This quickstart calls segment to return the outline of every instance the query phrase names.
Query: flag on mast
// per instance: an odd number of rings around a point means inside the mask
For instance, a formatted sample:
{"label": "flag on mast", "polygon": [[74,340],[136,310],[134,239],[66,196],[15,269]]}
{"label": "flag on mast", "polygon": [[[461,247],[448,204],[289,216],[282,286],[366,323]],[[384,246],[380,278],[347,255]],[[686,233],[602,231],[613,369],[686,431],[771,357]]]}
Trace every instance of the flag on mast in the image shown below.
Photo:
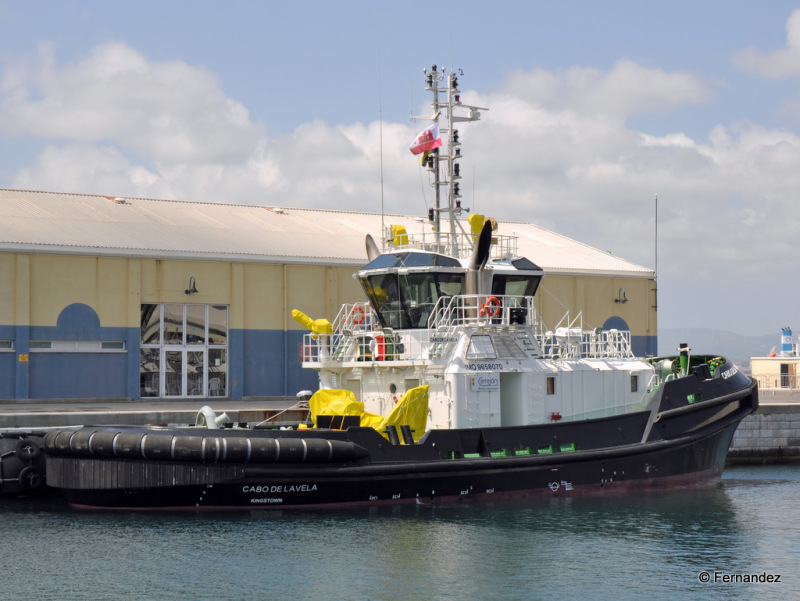
{"label": "flag on mast", "polygon": [[442,146],[442,142],[439,131],[439,126],[438,122],[428,127],[419,134],[409,148],[413,155],[418,155],[424,152],[426,153]]}

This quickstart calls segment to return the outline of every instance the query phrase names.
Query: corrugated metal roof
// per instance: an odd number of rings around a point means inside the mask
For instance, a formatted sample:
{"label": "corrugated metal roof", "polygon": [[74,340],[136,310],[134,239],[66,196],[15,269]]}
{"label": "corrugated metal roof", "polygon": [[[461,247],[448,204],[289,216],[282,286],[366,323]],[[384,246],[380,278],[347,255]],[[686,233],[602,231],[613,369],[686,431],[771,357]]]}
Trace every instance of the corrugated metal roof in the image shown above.
{"label": "corrugated metal roof", "polygon": [[[380,214],[355,212],[118,197],[4,189],[0,190],[0,249],[33,252],[238,260],[352,264],[358,267],[366,262],[364,238],[367,233],[379,240],[382,220]],[[519,252],[550,272],[584,272],[639,277],[651,275],[653,271],[532,224],[500,221],[498,233],[517,236]],[[411,235],[431,229],[427,222],[414,216],[383,215],[383,223],[404,225]]]}

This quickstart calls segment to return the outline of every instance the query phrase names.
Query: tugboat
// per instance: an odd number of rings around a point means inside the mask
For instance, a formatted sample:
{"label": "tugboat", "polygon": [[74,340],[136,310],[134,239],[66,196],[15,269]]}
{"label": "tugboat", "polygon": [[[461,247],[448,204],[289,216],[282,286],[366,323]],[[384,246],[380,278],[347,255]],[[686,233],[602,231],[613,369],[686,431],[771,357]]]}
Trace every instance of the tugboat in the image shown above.
{"label": "tugboat", "polygon": [[89,427],[49,432],[45,438],[48,482],[77,507],[119,509],[245,509],[477,501],[547,495],[601,494],[712,483],[720,478],[731,439],[740,421],[758,408],[757,385],[721,356],[694,356],[685,344],[674,357],[634,358],[629,331],[583,329],[579,315],[547,331],[533,302],[544,273],[532,260],[517,255],[516,239],[496,234],[496,222],[475,214],[463,221],[458,184],[460,145],[455,123],[479,120],[482,108],[462,104],[456,75],[433,68],[425,72],[426,88],[433,93],[431,124],[411,145],[430,173],[437,199],[428,216],[434,230],[417,237],[396,226],[382,236],[382,248],[367,235],[367,264],[357,274],[368,301],[344,305],[333,322],[293,311],[294,318],[310,330],[303,342],[303,367],[318,370],[320,388],[309,400],[310,422],[291,429],[222,426],[210,409],[197,416],[200,427]]}

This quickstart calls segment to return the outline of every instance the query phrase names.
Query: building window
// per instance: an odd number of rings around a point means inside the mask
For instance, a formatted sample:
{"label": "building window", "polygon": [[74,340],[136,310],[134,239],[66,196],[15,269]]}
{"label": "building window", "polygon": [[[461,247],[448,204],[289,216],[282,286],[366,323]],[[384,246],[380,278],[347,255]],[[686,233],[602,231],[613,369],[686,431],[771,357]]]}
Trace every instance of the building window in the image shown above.
{"label": "building window", "polygon": [[554,376],[550,376],[548,377],[547,378],[547,395],[554,395],[555,393],[555,378]]}
{"label": "building window", "polygon": [[141,304],[140,397],[227,397],[228,371],[228,307],[223,305],[183,304],[172,303],[158,304]]}
{"label": "building window", "polygon": [[63,340],[34,340],[29,343],[30,352],[87,353],[126,352],[126,346],[124,341],[85,341]]}
{"label": "building window", "polygon": [[631,392],[634,393],[638,391],[638,375],[631,375],[630,382]]}
{"label": "building window", "polygon": [[0,352],[5,351],[12,351],[14,348],[13,340],[0,340]]}

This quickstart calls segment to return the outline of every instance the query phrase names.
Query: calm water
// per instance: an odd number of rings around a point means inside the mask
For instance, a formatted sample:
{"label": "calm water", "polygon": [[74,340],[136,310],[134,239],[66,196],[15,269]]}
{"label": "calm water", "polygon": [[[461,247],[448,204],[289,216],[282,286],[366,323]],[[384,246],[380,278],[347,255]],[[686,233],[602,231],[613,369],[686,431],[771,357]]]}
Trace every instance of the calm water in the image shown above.
{"label": "calm water", "polygon": [[[85,600],[129,599],[288,600],[418,600],[639,599],[789,599],[800,594],[800,467],[728,468],[720,486],[685,492],[618,498],[552,500],[513,505],[477,506],[425,506],[330,512],[257,512],[242,514],[153,514],[80,512],[54,503],[0,502],[0,583],[0,599]],[[700,572],[720,575],[755,574],[781,575],[782,583],[700,583]]]}

